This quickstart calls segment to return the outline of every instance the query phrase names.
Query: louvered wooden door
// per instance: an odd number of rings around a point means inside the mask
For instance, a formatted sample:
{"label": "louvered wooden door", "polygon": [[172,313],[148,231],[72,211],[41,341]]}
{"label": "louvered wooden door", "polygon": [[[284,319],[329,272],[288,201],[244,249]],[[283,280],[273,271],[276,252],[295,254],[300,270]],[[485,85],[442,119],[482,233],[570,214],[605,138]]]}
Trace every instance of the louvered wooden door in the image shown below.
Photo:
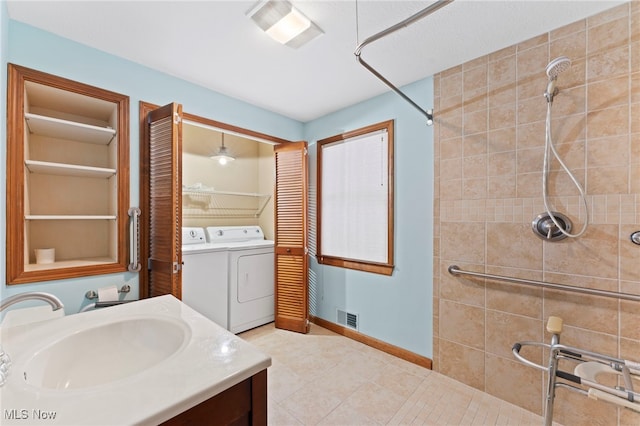
{"label": "louvered wooden door", "polygon": [[308,310],[308,291],[307,224],[307,155],[306,142],[279,144],[275,149],[276,167],[275,207],[276,211],[275,238],[275,327],[305,333],[309,331]]}
{"label": "louvered wooden door", "polygon": [[145,149],[141,153],[142,166],[141,182],[148,181],[148,190],[141,198],[148,198],[148,216],[143,213],[143,217],[148,217],[147,228],[143,242],[146,246],[141,252],[147,252],[148,265],[148,296],[171,294],[181,300],[181,229],[182,217],[181,206],[182,170],[182,108],[180,104],[173,103],[149,112],[147,116],[145,133],[147,140]]}

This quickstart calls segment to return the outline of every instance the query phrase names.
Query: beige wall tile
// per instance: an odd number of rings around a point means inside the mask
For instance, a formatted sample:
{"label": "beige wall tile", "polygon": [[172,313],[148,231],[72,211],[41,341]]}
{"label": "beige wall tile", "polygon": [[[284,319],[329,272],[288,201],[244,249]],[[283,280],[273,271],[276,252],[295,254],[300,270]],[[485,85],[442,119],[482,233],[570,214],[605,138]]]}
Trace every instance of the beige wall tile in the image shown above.
{"label": "beige wall tile", "polygon": [[620,135],[629,133],[629,110],[628,105],[623,105],[602,110],[590,111],[587,115],[587,131],[590,138],[596,138],[610,136]]}
{"label": "beige wall tile", "polygon": [[621,349],[620,354],[620,358],[627,360],[635,361],[637,362],[639,358],[637,354],[640,354],[640,340],[632,340],[622,338],[620,344]]}
{"label": "beige wall tile", "polygon": [[523,99],[518,99],[517,110],[517,124],[520,125],[543,121],[545,121],[547,105],[543,98],[537,96],[532,98],[521,100]]}
{"label": "beige wall tile", "polygon": [[627,47],[629,42],[629,22],[628,15],[620,18],[612,20],[597,26],[589,26],[587,40],[587,50],[588,54],[592,54],[610,50],[620,47]]}
{"label": "beige wall tile", "polygon": [[513,177],[497,176],[492,177],[487,177],[487,196],[491,198],[511,198],[516,197],[516,181]]}
{"label": "beige wall tile", "polygon": [[[545,120],[538,120],[532,123],[522,124],[517,126],[517,150],[536,147],[543,147],[545,143]],[[558,137],[558,133],[561,125],[556,123],[555,128],[556,137]]]}
{"label": "beige wall tile", "polygon": [[[637,146],[640,142],[637,140],[640,139],[640,120],[636,120],[632,119],[631,121],[630,134],[631,132],[632,147],[634,150],[637,149]],[[640,117],[640,103],[636,103],[631,105],[631,112],[630,117]],[[632,163],[636,159],[639,157],[633,157]]]}
{"label": "beige wall tile", "polygon": [[[442,282],[439,295],[441,300],[448,300],[475,306],[484,307],[484,301],[485,287],[484,280],[461,276],[457,276],[451,275],[448,271],[448,267],[453,263],[450,261],[440,263],[440,271]],[[465,270],[477,272],[483,272],[484,266],[456,262],[456,265]]]}
{"label": "beige wall tile", "polygon": [[541,186],[542,172],[537,172],[533,173],[517,173],[517,197],[524,198],[541,196],[542,192]]}
{"label": "beige wall tile", "polygon": [[583,30],[572,32],[562,37],[552,40],[550,47],[550,57],[555,58],[561,56],[567,56],[573,61],[586,57],[586,31],[584,30],[583,20],[577,23],[583,27]]}
{"label": "beige wall tile", "polygon": [[[577,115],[565,116],[560,118],[552,119],[552,137],[555,143],[565,143],[580,140],[584,140],[586,137],[586,114],[575,114]],[[545,131],[544,133],[544,126],[542,132],[542,145],[544,145]]]}
{"label": "beige wall tile", "polygon": [[[574,326],[603,333],[615,335],[618,330],[618,304],[617,300],[606,298],[566,292],[549,290],[545,292],[544,318],[551,316],[557,316],[563,318],[566,326]],[[584,285],[585,277],[577,277],[574,283],[567,283],[553,278],[553,276],[545,279],[548,281],[571,285],[578,287],[587,287]],[[611,279],[611,285],[605,290],[612,291],[617,291],[617,283]],[[588,307],[588,315],[585,311],[585,307]]]}
{"label": "beige wall tile", "polygon": [[593,82],[608,79],[625,74],[629,72],[629,58],[630,50],[628,46],[624,46],[617,48],[588,55],[587,64],[587,82]]}
{"label": "beige wall tile", "polygon": [[591,17],[587,18],[587,25],[589,28],[601,25],[605,23],[619,18],[628,16],[629,12],[629,2],[624,4],[620,5],[604,11]]}
{"label": "beige wall tile", "polygon": [[516,45],[512,45],[512,46],[507,47],[492,53],[488,55],[488,58],[489,62],[496,61],[510,56],[514,56],[516,53],[516,49],[517,49]]}
{"label": "beige wall tile", "polygon": [[486,168],[487,166],[487,159],[486,155],[476,155],[472,156],[465,156],[463,160],[463,173],[465,178],[478,177],[485,177],[487,174]]}
{"label": "beige wall tile", "polygon": [[618,225],[601,225],[597,227],[590,227],[583,236],[577,239],[566,239],[558,242],[544,243],[544,259],[545,271],[550,271],[573,275],[580,275],[604,278],[618,278]]}
{"label": "beige wall tile", "polygon": [[588,102],[587,106],[590,111],[609,108],[621,105],[627,105],[630,101],[629,78],[628,74],[620,77],[610,79],[606,81],[597,82],[589,85],[587,96]]}
{"label": "beige wall tile", "polygon": [[[559,139],[553,138],[554,146],[560,157],[565,164],[573,173],[574,170],[584,168],[585,164],[585,140],[581,140],[569,141],[565,143]],[[550,163],[550,170],[563,170],[559,162],[554,158]],[[584,183],[584,179],[580,179],[581,183]]]}
{"label": "beige wall tile", "polygon": [[541,96],[544,92],[548,83],[548,79],[544,67],[539,72],[518,80],[517,89],[517,98],[521,100],[537,97],[539,102],[547,103]]}
{"label": "beige wall tile", "polygon": [[516,123],[516,111],[513,104],[508,104],[504,106],[493,107],[489,110],[488,121],[488,129],[493,130],[513,127]]}
{"label": "beige wall tile", "polygon": [[562,82],[558,84],[559,92],[554,99],[552,111],[552,119],[559,120],[564,116],[582,113],[585,111],[586,103],[586,89],[584,85],[582,85],[575,87],[563,87]]}
{"label": "beige wall tile", "polygon": [[463,115],[463,131],[464,135],[468,135],[487,131],[487,115],[488,115],[486,110],[479,110],[481,111],[469,112],[465,112]]}
{"label": "beige wall tile", "polygon": [[628,164],[630,159],[629,154],[630,148],[628,135],[608,137],[597,139],[593,139],[589,141],[587,156],[587,167],[593,167],[619,166]]}
{"label": "beige wall tile", "polygon": [[440,298],[440,326],[439,335],[443,339],[480,350],[484,350],[485,346],[485,313],[483,308],[463,304]]}
{"label": "beige wall tile", "polygon": [[505,152],[501,152],[493,153],[488,155],[488,165],[487,174],[490,176],[515,176],[516,170],[516,156],[514,151],[507,151]]}
{"label": "beige wall tile", "polygon": [[[631,19],[631,25],[630,23],[631,31],[630,36],[631,42],[635,42],[640,41],[640,14],[637,10],[632,14]],[[634,2],[634,4],[637,8],[637,2]]]}
{"label": "beige wall tile", "polygon": [[491,153],[496,152],[515,151],[516,147],[516,130],[515,125],[511,127],[489,131],[487,135],[487,152]]}
{"label": "beige wall tile", "polygon": [[568,36],[575,33],[582,32],[586,31],[586,19],[572,23],[551,31],[550,34],[550,42],[552,43],[557,40]]}
{"label": "beige wall tile", "polygon": [[566,90],[580,86],[584,86],[586,81],[586,63],[587,65],[586,57],[578,57],[570,56],[571,64],[570,68],[562,73],[558,78],[558,86],[560,91]]}
{"label": "beige wall tile", "polygon": [[[621,301],[620,312],[620,337],[628,339],[632,339],[636,341],[640,341],[640,328],[638,325],[640,322],[640,313],[638,310],[638,302],[634,301]],[[640,283],[636,282],[628,283],[625,287],[621,287],[623,292],[631,294],[640,294]],[[629,358],[633,359],[640,358],[639,356],[631,357]]]}
{"label": "beige wall tile", "polygon": [[532,149],[519,149],[517,152],[517,171],[519,174],[523,173],[527,173],[540,172],[543,170],[544,148],[542,147],[537,147]]}
{"label": "beige wall tile", "polygon": [[517,87],[515,82],[511,83],[490,86],[487,93],[488,101],[488,108],[511,108],[515,110],[517,95]]}
{"label": "beige wall tile", "polygon": [[492,92],[493,91],[505,87],[515,87],[511,85],[516,81],[516,55],[510,55],[488,63],[487,70],[488,84]]}
{"label": "beige wall tile", "polygon": [[[537,414],[542,415],[542,399],[537,397],[542,391],[543,387],[543,373],[530,367],[524,365],[516,361],[486,354],[486,392],[499,398],[527,409]],[[504,380],[506,371],[511,379],[509,381]]]}
{"label": "beige wall tile", "polygon": [[620,194],[628,194],[629,169],[628,166],[620,166],[609,167],[589,168],[587,171],[587,187],[586,189],[588,194],[605,194],[609,193]]}
{"label": "beige wall tile", "polygon": [[459,70],[458,72],[452,72],[449,74],[443,72],[440,77],[441,97],[450,97],[456,95],[462,94],[462,74]]}
{"label": "beige wall tile", "polygon": [[[595,332],[590,330],[564,325],[560,342],[566,345],[586,349],[591,351],[616,357],[618,356],[618,341],[617,336]],[[543,340],[548,343],[551,339],[551,334],[545,331]]]}
{"label": "beige wall tile", "polygon": [[[542,319],[542,299],[543,289],[536,287],[495,281],[488,281],[486,285],[486,303],[487,309],[529,317],[535,319]],[[504,276],[540,281],[543,274],[539,271],[524,270],[519,268],[508,268],[491,266],[487,268],[488,273]]]}
{"label": "beige wall tile", "polygon": [[440,198],[444,200],[461,199],[462,195],[462,179],[456,179],[454,180],[448,180],[440,182]]}
{"label": "beige wall tile", "polygon": [[468,199],[482,199],[486,198],[487,190],[487,177],[481,177],[479,178],[464,178],[462,184],[462,194],[463,198]]}
{"label": "beige wall tile", "polygon": [[602,401],[592,400],[574,392],[559,390],[556,394],[554,409],[554,422],[565,425],[596,425],[605,426],[617,423],[617,410],[615,406]]}
{"label": "beige wall tile", "polygon": [[640,72],[634,72],[631,76],[631,87],[630,102],[633,103],[639,103],[640,101]]}
{"label": "beige wall tile", "polygon": [[478,134],[464,136],[463,141],[463,149],[464,157],[468,157],[487,153],[487,133],[476,133]]}
{"label": "beige wall tile", "polygon": [[542,240],[536,237],[531,231],[529,226],[525,224],[513,223],[487,223],[486,227],[487,233],[487,250],[486,261],[488,265],[508,267],[516,267],[526,269],[542,269]]}
{"label": "beige wall tile", "polygon": [[445,181],[455,179],[460,179],[462,176],[462,158],[457,158],[445,159],[441,160],[441,166],[440,177],[441,181]]}
{"label": "beige wall tile", "polygon": [[476,350],[469,347],[442,339],[440,339],[440,372],[456,380],[478,389],[484,390],[485,386],[485,380],[484,355],[483,351]]}
{"label": "beige wall tile", "polygon": [[526,51],[535,47],[542,48],[547,44],[550,36],[546,33],[541,35],[533,37],[527,40],[517,44],[517,51],[519,55],[522,52]]}
{"label": "beige wall tile", "polygon": [[[486,310],[486,340],[492,344],[487,345],[486,352],[504,358],[513,359],[512,348],[515,342],[534,341],[538,342],[542,340],[542,321],[531,318],[498,311]],[[525,349],[520,353],[530,360],[539,364],[543,363],[541,348],[535,347]]]}
{"label": "beige wall tile", "polygon": [[[549,172],[548,179],[548,196],[563,196],[578,195],[579,192],[569,175],[564,171],[557,170]],[[571,172],[580,185],[584,188],[585,184],[585,169],[572,168]]]}
{"label": "beige wall tile", "polygon": [[440,109],[439,111],[440,115],[459,109],[461,110],[463,103],[461,94],[452,94],[443,90],[443,94],[440,100]]}
{"label": "beige wall tile", "polygon": [[484,255],[485,227],[485,223],[469,223],[443,222],[441,225],[441,256],[443,260],[450,260],[471,263],[478,263],[483,264],[485,260]]}
{"label": "beige wall tile", "polygon": [[462,82],[463,86],[463,98],[467,99],[481,94],[486,96],[487,76],[488,76],[486,62],[486,56],[485,59],[484,64],[468,69],[465,68],[463,72]]}

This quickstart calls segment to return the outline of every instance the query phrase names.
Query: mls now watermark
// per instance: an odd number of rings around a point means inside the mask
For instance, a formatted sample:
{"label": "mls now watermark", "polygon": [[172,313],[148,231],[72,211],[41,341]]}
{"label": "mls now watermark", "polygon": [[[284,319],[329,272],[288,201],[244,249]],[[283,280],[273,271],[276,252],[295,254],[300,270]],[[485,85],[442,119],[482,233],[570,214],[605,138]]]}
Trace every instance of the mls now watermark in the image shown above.
{"label": "mls now watermark", "polygon": [[37,409],[4,409],[4,420],[55,420],[57,413],[56,411],[48,411]]}

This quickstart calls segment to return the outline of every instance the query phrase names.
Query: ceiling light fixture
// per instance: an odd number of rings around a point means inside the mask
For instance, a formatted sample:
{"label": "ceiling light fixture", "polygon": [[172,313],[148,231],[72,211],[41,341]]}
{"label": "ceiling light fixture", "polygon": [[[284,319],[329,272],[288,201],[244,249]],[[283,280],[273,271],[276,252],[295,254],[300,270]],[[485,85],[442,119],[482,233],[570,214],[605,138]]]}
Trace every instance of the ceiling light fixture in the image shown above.
{"label": "ceiling light fixture", "polygon": [[224,133],[221,133],[221,145],[216,154],[209,157],[213,160],[217,160],[220,165],[224,165],[236,159],[231,155],[230,155],[227,149],[224,144]]}
{"label": "ceiling light fixture", "polygon": [[291,5],[288,1],[278,0],[260,0],[246,15],[250,18],[264,31],[272,38],[280,43],[293,48],[297,48],[324,33],[319,27],[298,10]]}

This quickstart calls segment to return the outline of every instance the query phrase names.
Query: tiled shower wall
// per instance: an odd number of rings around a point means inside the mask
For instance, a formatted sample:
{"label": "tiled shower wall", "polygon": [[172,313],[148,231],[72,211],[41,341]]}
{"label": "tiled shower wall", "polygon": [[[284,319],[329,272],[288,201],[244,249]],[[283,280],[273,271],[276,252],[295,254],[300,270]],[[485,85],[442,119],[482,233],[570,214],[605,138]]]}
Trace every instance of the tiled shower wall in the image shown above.
{"label": "tiled shower wall", "polygon": [[[640,362],[640,302],[623,301],[489,281],[451,276],[446,269],[453,264],[467,270],[608,290],[640,294],[640,247],[630,242],[630,233],[640,230],[640,2],[631,2],[442,72],[435,76],[435,123],[434,284],[434,370],[542,415],[545,392],[545,373],[518,363],[510,352],[514,341],[549,342],[550,336],[545,330],[546,319],[554,314],[565,319],[562,343]],[[571,58],[572,67],[559,75],[552,115],[553,139],[562,158],[586,189],[590,224],[583,237],[547,243],[533,234],[530,221],[544,211],[541,182],[545,134],[547,63],[562,54]],[[557,395],[554,420],[565,424],[640,424],[640,415],[559,388]],[[549,185],[553,209],[567,214],[578,231],[586,219],[577,191],[554,160]],[[521,352],[535,362],[547,364],[542,349]]]}

